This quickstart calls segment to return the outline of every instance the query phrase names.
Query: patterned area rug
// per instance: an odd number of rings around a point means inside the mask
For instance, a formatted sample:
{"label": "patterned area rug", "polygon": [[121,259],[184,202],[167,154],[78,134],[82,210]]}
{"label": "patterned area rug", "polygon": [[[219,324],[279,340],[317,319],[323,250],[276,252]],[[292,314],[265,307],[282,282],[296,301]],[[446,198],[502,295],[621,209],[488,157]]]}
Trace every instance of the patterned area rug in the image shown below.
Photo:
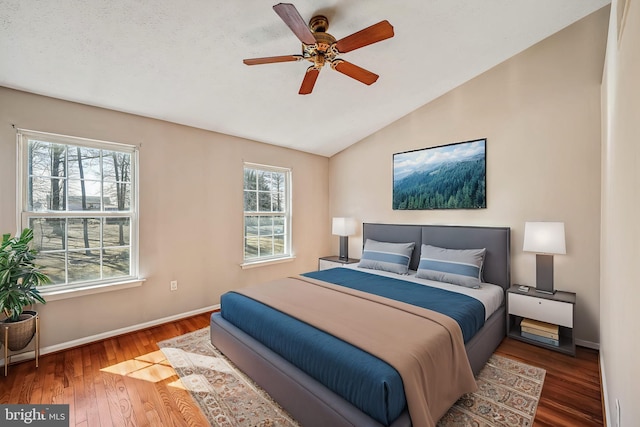
{"label": "patterned area rug", "polygon": [[212,345],[208,327],[158,343],[158,345],[180,378],[183,385],[191,394],[212,426],[227,427],[279,427],[300,426],[297,422],[273,400],[267,393],[236,367]]}
{"label": "patterned area rug", "polygon": [[[228,427],[253,426],[265,427],[300,426],[297,422],[285,411],[262,389],[240,371],[210,343],[209,327],[158,343],[161,349],[179,376],[183,385],[193,396],[212,426]],[[532,426],[546,371],[504,357],[493,355],[477,377],[478,391],[462,397],[438,423],[438,427],[471,426],[485,427],[494,426]]]}
{"label": "patterned area rug", "polygon": [[546,373],[544,369],[535,367],[500,356],[493,354],[476,378],[478,389],[475,393],[468,394],[459,399],[438,424],[439,427],[460,427],[475,426],[479,427],[500,426],[532,426]]}

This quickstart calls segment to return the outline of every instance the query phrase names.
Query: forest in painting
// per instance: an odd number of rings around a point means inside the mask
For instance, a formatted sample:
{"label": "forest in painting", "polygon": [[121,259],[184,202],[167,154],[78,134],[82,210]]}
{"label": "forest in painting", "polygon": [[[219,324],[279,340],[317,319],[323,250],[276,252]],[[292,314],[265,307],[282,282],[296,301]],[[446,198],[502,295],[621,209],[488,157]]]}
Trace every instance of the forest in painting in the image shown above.
{"label": "forest in painting", "polygon": [[394,154],[393,210],[460,209],[469,209],[486,208],[486,139],[472,141]]}

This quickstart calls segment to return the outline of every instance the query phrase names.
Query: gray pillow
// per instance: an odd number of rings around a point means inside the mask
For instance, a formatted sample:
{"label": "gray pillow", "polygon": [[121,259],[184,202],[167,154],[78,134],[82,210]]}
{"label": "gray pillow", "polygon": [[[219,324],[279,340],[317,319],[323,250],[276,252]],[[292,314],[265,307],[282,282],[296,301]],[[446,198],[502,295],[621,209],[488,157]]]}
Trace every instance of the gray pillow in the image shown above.
{"label": "gray pillow", "polygon": [[484,257],[486,252],[486,248],[478,249],[467,249],[461,250],[447,249],[423,244],[421,248],[420,261],[416,277],[439,281],[471,288],[476,288],[480,287]]}
{"label": "gray pillow", "polygon": [[405,243],[397,243],[379,242],[368,238],[365,243],[359,267],[371,269],[391,272],[399,274],[407,274],[409,265],[413,251],[415,247],[415,242]]}

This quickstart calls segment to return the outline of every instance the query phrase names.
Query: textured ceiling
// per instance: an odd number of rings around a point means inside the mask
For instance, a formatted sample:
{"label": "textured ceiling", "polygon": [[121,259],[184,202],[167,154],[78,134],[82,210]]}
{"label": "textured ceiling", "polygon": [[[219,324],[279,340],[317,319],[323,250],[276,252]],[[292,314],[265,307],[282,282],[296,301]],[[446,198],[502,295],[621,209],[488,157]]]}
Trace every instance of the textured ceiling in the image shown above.
{"label": "textured ceiling", "polygon": [[297,95],[308,61],[251,66],[243,65],[242,58],[300,54],[300,42],[272,9],[273,4],[257,0],[228,1],[210,0],[141,0],[77,1],[0,0],[0,85],[11,88],[155,118],[327,156],[335,154],[470,79],[609,3],[605,0],[435,0],[301,1],[294,3],[305,22],[318,13],[329,17],[329,31],[337,40],[386,18],[394,27],[395,37],[342,55],[344,59],[380,75],[378,81],[369,87],[326,67],[321,71],[312,95]]}

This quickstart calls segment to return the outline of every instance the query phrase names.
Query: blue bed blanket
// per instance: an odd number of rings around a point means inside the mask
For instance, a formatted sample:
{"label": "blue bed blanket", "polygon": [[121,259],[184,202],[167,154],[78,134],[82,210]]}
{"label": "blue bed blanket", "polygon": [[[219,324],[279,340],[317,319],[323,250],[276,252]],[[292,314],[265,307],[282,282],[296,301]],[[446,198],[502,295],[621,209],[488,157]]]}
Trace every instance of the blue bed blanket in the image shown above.
{"label": "blue bed blanket", "polygon": [[[234,292],[228,292],[221,297],[221,316],[240,329],[247,333],[376,420],[384,425],[390,425],[407,406],[401,377],[393,367],[380,359],[310,325],[254,300]],[[484,305],[473,298],[452,292],[405,281],[344,268],[336,268],[303,274],[308,277],[367,292],[440,312],[453,318],[461,325],[465,342],[484,324]]]}
{"label": "blue bed blanket", "polygon": [[456,320],[462,330],[465,344],[466,344],[485,323],[485,307],[479,300],[465,295],[408,281],[369,273],[347,268],[334,268],[306,273],[302,275],[308,277],[381,296],[438,312],[446,315]]}

